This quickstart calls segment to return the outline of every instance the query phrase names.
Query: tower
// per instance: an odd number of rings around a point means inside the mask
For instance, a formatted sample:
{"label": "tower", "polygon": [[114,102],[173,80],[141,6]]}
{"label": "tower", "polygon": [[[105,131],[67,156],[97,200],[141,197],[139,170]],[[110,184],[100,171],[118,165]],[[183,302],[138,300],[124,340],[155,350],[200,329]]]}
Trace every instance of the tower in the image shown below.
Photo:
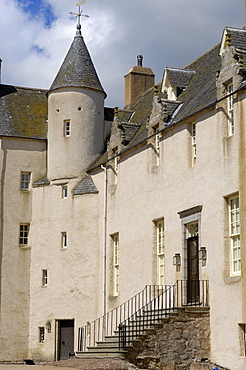
{"label": "tower", "polygon": [[[91,164],[95,161],[104,148],[103,128],[104,122],[104,100],[106,95],[100,82],[89,53],[81,33],[80,20],[77,25],[77,31],[69,50],[48,92],[48,175],[48,179],[52,180],[62,178],[71,178],[76,177],[80,174]],[[81,14],[77,14],[79,19]]]}

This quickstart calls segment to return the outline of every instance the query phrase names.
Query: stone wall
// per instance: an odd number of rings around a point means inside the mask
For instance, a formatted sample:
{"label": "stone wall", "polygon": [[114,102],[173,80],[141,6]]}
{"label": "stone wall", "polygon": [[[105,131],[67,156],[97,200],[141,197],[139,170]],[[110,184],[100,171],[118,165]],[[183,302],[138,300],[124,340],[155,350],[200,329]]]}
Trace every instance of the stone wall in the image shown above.
{"label": "stone wall", "polygon": [[209,311],[206,312],[182,312],[170,315],[169,319],[164,321],[159,328],[155,327],[155,334],[149,334],[144,338],[139,341],[134,341],[132,349],[128,351],[127,359],[140,368],[150,369],[181,370],[190,369],[190,364],[195,361],[199,361],[203,358],[210,358],[210,322]]}

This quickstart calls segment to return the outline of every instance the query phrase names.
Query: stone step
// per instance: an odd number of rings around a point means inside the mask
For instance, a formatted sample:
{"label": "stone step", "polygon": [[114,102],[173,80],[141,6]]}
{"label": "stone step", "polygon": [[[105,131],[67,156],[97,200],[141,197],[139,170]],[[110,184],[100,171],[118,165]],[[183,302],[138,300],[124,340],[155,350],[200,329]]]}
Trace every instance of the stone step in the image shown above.
{"label": "stone step", "polygon": [[97,348],[93,351],[92,348],[90,351],[78,352],[75,353],[75,358],[104,358],[108,357],[115,358],[120,358],[124,359],[125,355],[128,352],[123,350],[119,351],[113,350],[113,351],[109,349],[105,349],[101,351],[98,351]]}

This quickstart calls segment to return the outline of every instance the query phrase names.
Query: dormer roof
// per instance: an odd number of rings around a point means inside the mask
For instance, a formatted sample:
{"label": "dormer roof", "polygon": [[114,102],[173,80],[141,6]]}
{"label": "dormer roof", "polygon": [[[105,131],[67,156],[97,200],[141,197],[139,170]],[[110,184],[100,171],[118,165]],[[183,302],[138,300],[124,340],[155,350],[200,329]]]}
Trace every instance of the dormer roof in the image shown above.
{"label": "dormer roof", "polygon": [[82,35],[77,33],[63,62],[48,92],[50,92],[56,89],[70,87],[81,87],[101,91],[106,95],[97,74],[88,50],[84,41]]}
{"label": "dormer roof", "polygon": [[219,53],[221,57],[227,46],[232,46],[236,49],[241,49],[246,51],[246,30],[244,29],[233,28],[229,27],[225,27],[224,30],[222,37],[221,45]]}
{"label": "dormer roof", "polygon": [[171,100],[175,100],[182,91],[187,87],[195,72],[190,70],[174,68],[166,67],[164,71],[163,79],[161,88],[161,92],[163,93],[167,92],[167,98]]}

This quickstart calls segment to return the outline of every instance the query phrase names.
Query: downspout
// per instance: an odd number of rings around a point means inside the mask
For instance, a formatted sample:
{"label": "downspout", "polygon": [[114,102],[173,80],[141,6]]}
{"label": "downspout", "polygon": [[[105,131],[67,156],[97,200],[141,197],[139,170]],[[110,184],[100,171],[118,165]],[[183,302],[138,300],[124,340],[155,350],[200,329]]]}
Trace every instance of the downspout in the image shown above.
{"label": "downspout", "polygon": [[107,275],[107,269],[106,271],[107,265],[106,266],[107,259],[106,255],[107,247],[106,235],[107,231],[107,168],[102,165],[101,166],[102,170],[103,168],[104,174],[104,195],[103,214],[103,315],[107,314],[106,313],[107,307],[106,297],[107,279],[106,281]]}

